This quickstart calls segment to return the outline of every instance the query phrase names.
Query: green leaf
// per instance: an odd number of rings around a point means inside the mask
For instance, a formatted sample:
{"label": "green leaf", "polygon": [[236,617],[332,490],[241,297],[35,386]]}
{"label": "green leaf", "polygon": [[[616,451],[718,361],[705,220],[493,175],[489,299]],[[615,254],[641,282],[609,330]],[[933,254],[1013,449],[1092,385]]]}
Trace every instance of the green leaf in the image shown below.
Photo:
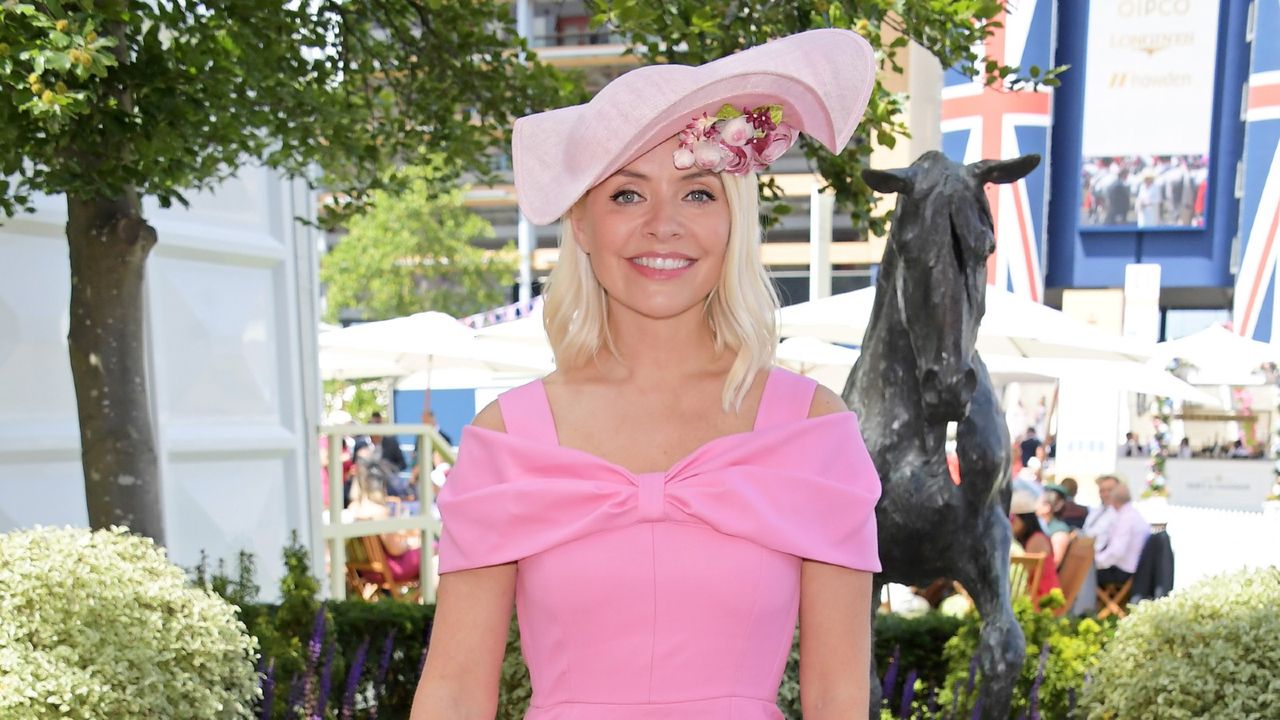
{"label": "green leaf", "polygon": [[716,112],[715,117],[719,119],[730,119],[742,116],[742,111],[731,104],[726,103]]}

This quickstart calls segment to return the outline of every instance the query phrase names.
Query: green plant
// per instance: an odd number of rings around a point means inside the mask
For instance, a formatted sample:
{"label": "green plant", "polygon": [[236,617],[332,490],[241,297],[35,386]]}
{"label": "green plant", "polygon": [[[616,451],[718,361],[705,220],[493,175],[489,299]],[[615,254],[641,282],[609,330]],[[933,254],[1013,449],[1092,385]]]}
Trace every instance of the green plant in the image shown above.
{"label": "green plant", "polygon": [[208,590],[190,586],[182,569],[172,564],[153,542],[117,528],[102,530],[39,528],[0,535],[0,719],[109,718],[116,720],[171,717],[178,707],[189,718],[249,718],[259,690],[255,667],[256,643],[236,616],[234,607]]}
{"label": "green plant", "polygon": [[1280,718],[1280,613],[1280,569],[1273,567],[1210,577],[1158,601],[1139,603],[1120,624],[1113,640],[1104,651],[1082,701],[1090,720],[1123,720],[1213,718]]}
{"label": "green plant", "polygon": [[[1073,619],[1055,616],[1054,611],[1066,602],[1060,590],[1054,590],[1040,600],[1037,608],[1027,596],[1020,596],[1013,601],[1013,609],[1026,639],[1026,657],[1015,687],[1011,716],[1032,715],[1032,697],[1040,715],[1046,718],[1067,718],[1073,710],[1086,677],[1097,666],[1099,653],[1111,637],[1113,626],[1100,624],[1092,618]],[[947,642],[944,651],[949,670],[945,685],[939,690],[939,703],[944,709],[957,708],[957,717],[969,717],[976,699],[974,689],[982,680],[980,675],[971,679],[982,620],[976,612],[972,611],[965,616],[957,635]]]}

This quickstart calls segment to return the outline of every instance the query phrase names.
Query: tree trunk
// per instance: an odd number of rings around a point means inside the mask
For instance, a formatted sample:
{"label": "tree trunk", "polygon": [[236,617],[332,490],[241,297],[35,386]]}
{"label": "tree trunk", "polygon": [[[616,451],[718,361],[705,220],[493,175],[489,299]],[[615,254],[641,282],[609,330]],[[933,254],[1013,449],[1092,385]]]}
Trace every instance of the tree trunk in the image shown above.
{"label": "tree trunk", "polygon": [[155,230],[144,221],[137,193],[131,189],[117,198],[97,199],[68,196],[68,226],[71,278],[69,353],[78,406],[82,461],[90,526],[96,529],[120,524],[163,545],[164,533],[161,493],[148,391],[143,314],[144,269],[147,257],[156,240]]}

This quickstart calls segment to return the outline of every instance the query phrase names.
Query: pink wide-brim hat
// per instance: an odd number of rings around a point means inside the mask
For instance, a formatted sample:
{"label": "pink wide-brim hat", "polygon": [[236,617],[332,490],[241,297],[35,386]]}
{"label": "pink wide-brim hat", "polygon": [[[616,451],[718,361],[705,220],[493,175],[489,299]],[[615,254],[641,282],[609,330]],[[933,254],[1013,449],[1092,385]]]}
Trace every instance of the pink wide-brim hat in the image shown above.
{"label": "pink wide-brim hat", "polygon": [[625,73],[608,84],[589,102],[518,118],[513,128],[513,161],[517,201],[525,217],[534,224],[547,225],[559,220],[587,191],[657,145],[674,136],[702,112],[713,116],[726,102],[739,108],[775,104],[783,106],[783,122],[812,137],[835,154],[841,152],[856,130],[874,86],[876,69],[873,49],[863,37],[849,30],[819,29],[784,37],[696,67],[674,64],[645,66]]}

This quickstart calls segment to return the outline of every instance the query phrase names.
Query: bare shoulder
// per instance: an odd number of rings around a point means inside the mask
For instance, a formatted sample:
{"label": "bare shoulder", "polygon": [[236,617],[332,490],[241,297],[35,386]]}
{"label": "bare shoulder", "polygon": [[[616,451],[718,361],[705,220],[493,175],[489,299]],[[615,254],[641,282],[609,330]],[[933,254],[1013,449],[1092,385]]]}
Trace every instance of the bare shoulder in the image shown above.
{"label": "bare shoulder", "polygon": [[810,418],[848,411],[848,407],[840,396],[825,386],[819,384],[815,390],[809,413]]}
{"label": "bare shoulder", "polygon": [[475,417],[471,424],[476,427],[497,432],[505,433],[506,430],[499,403],[496,399],[484,407]]}

